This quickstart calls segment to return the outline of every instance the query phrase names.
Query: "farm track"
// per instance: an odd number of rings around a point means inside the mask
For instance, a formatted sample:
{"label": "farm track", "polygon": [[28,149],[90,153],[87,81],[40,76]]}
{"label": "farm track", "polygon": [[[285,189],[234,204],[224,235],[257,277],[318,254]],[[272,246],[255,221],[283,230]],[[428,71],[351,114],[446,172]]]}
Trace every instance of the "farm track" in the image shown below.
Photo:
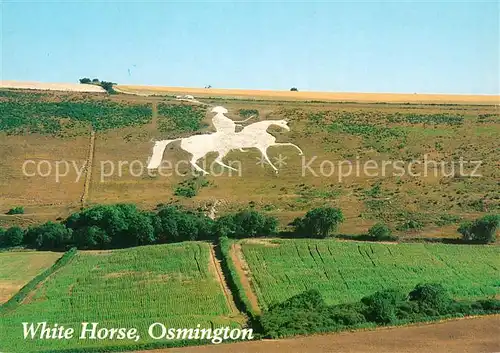
{"label": "farm track", "polygon": [[321,353],[346,352],[353,353],[379,352],[390,353],[459,353],[500,352],[499,330],[500,315],[457,319],[436,323],[422,324],[400,327],[379,328],[374,330],[335,333],[276,340],[266,340],[202,346],[142,351],[136,351],[135,353],[227,353],[233,352],[246,353],[275,353],[279,352],[296,353],[306,353],[310,352]]}
{"label": "farm track", "polygon": [[218,281],[227,303],[228,307],[232,313],[232,314],[236,315],[241,314],[237,308],[232,294],[227,284],[227,281],[223,273],[221,265],[221,261],[216,255],[216,249],[214,244],[209,244],[210,252],[210,262],[216,275]]}
{"label": "farm track", "polygon": [[82,196],[80,202],[81,200],[81,207],[83,208],[85,207],[89,192],[91,180],[92,168],[94,156],[95,148],[95,131],[91,131],[89,146],[89,150],[88,155],[86,162],[86,172],[84,184],[84,188]]}
{"label": "farm track", "polygon": [[244,259],[241,248],[241,245],[236,243],[232,245],[230,252],[231,261],[233,261],[241,281],[243,287],[252,307],[253,312],[260,316],[261,312],[259,305],[257,297],[252,289],[252,287],[248,276],[249,272],[249,268]]}

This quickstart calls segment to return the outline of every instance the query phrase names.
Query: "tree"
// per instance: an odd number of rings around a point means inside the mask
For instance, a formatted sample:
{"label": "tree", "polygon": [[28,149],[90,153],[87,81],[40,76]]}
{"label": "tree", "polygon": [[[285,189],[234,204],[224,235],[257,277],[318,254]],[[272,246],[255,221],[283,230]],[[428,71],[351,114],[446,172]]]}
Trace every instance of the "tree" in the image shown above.
{"label": "tree", "polygon": [[458,232],[461,233],[464,240],[472,242],[485,244],[495,242],[496,238],[496,233],[500,225],[500,214],[491,215],[487,215],[481,218],[474,221],[469,221],[462,223],[458,229]]}
{"label": "tree", "polygon": [[95,84],[100,82],[98,78],[94,78],[93,80],[92,78],[92,83],[94,83]]}
{"label": "tree", "polygon": [[395,289],[388,289],[386,290],[379,291],[369,296],[362,298],[361,302],[367,306],[366,313],[366,317],[368,321],[373,321],[379,323],[386,324],[391,323],[397,320],[397,309],[398,305],[406,300],[406,295]]}
{"label": "tree", "polygon": [[101,81],[100,84],[101,87],[105,89],[108,93],[113,94],[117,92],[113,89],[113,85],[115,85],[115,83],[106,81]]}
{"label": "tree", "polygon": [[295,233],[301,236],[320,238],[326,238],[330,233],[335,231],[340,223],[344,220],[343,214],[341,210],[337,208],[327,207],[323,207],[321,208],[316,208],[307,212],[304,218],[296,218],[291,224],[295,229]]}
{"label": "tree", "polygon": [[23,229],[18,226],[13,226],[6,230],[3,236],[2,246],[5,247],[12,247],[19,246],[23,243],[24,233]]}
{"label": "tree", "polygon": [[117,204],[115,205],[101,205],[86,209],[81,212],[73,214],[65,221],[66,226],[74,231],[77,244],[81,248],[110,247],[127,247],[153,243],[156,239],[151,216],[146,212],[138,210],[136,206],[131,204]]}
{"label": "tree", "polygon": [[244,210],[239,212],[223,216],[218,219],[217,220],[214,227],[214,232],[219,236],[225,236],[235,238],[242,238],[262,236],[270,236],[277,233],[278,222],[276,218],[271,216],[267,216],[254,210]]}
{"label": "tree", "polygon": [[393,240],[395,237],[392,236],[392,232],[388,226],[382,223],[377,223],[369,229],[368,234],[368,236],[374,240],[380,241],[383,240]]}
{"label": "tree", "polygon": [[64,224],[49,221],[44,224],[29,228],[26,233],[25,240],[26,245],[37,249],[50,250],[63,249],[72,242],[72,230],[67,228]]}
{"label": "tree", "polygon": [[202,213],[185,210],[181,208],[173,206],[168,206],[163,208],[158,212],[157,216],[161,225],[161,230],[158,236],[158,241],[162,243],[167,242],[173,242],[189,240],[202,240],[211,239],[213,236],[213,221]]}
{"label": "tree", "polygon": [[79,80],[80,84],[87,84],[91,83],[91,80],[88,78],[82,78],[80,79]]}
{"label": "tree", "polygon": [[289,90],[291,91],[298,92],[298,89],[295,87],[293,87]]}
{"label": "tree", "polygon": [[415,301],[419,303],[419,305],[430,308],[436,310],[440,314],[445,314],[447,310],[452,302],[451,298],[448,294],[446,290],[441,284],[437,283],[427,283],[425,284],[418,284],[409,294],[409,298],[411,301]]}

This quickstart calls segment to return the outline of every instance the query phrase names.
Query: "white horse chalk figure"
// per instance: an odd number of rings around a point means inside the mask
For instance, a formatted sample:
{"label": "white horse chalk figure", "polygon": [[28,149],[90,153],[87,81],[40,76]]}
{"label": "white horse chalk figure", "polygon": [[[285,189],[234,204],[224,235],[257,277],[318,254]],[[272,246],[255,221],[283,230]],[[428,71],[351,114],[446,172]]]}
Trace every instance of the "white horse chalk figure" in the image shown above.
{"label": "white horse chalk figure", "polygon": [[232,149],[256,148],[261,152],[264,159],[268,162],[277,174],[278,170],[271,162],[267,154],[267,149],[272,146],[294,146],[302,156],[303,154],[302,150],[296,145],[292,143],[277,143],[275,137],[267,132],[268,126],[275,125],[290,131],[287,120],[270,120],[262,121],[248,125],[239,132],[235,132],[235,128],[236,124],[230,119],[222,115],[228,111],[222,107],[216,107],[211,110],[216,113],[213,120],[215,126],[218,131],[214,133],[190,136],[191,137],[166,140],[156,141],[153,148],[153,152],[148,165],[147,169],[155,169],[159,167],[161,163],[166,146],[175,141],[181,141],[180,147],[192,155],[190,162],[193,167],[198,171],[204,174],[209,174],[197,165],[198,160],[205,156],[210,152],[219,152],[215,162],[224,167],[237,171],[236,169],[224,163],[223,159]]}

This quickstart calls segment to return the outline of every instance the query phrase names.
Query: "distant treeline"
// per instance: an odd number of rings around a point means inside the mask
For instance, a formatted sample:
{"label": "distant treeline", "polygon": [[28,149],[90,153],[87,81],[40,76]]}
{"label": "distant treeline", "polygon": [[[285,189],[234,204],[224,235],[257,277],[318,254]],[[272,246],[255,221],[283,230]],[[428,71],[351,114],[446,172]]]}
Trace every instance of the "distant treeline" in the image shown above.
{"label": "distant treeline", "polygon": [[[281,236],[311,238],[325,238],[333,234],[344,219],[343,212],[339,208],[324,207],[312,209],[303,216],[295,219],[291,224],[293,231],[288,233],[278,233],[278,221],[275,217],[250,209],[224,215],[214,220],[202,213],[177,206],[168,205],[160,208],[155,212],[140,210],[133,204],[116,204],[114,205],[99,205],[74,213],[62,222],[48,222],[25,229],[15,226],[5,230],[0,227],[0,247],[10,247],[21,246],[43,250],[64,250],[74,247],[81,249],[100,249],[123,248],[151,244],[158,244],[194,240],[215,240],[221,237],[236,238],[246,238],[272,236]],[[472,243],[487,243],[495,241],[495,234],[500,225],[500,215],[488,215],[473,222],[463,223],[458,230],[463,236],[464,241]],[[388,226],[378,222],[369,230],[368,234],[352,237],[361,240],[396,240]]]}

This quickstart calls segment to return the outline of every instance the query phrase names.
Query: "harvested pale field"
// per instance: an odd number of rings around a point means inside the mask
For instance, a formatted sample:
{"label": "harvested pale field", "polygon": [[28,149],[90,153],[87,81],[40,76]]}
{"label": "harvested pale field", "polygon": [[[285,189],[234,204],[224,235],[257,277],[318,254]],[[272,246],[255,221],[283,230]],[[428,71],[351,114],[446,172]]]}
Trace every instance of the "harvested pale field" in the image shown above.
{"label": "harvested pale field", "polygon": [[63,253],[49,252],[21,251],[19,252],[6,252],[0,253],[0,303],[5,302],[20,289],[33,278],[51,266]]}
{"label": "harvested pale field", "polygon": [[80,92],[106,92],[102,87],[95,85],[86,84],[66,83],[56,83],[34,82],[8,81],[0,80],[0,88],[28,89],[39,90],[67,91]]}
{"label": "harvested pale field", "polygon": [[151,86],[120,85],[116,88],[121,92],[142,95],[183,95],[187,94],[199,97],[233,98],[246,99],[279,100],[309,101],[307,100],[321,101],[356,102],[371,103],[375,102],[396,103],[412,103],[443,104],[447,103],[460,104],[500,104],[500,95],[463,95],[441,94],[422,94],[370,93],[336,92],[321,92],[307,91],[299,92],[285,91],[263,90],[223,89],[215,89],[175,87]]}
{"label": "harvested pale field", "polygon": [[298,353],[314,352],[319,353],[341,352],[358,353],[371,352],[382,353],[424,353],[435,352],[443,353],[466,352],[470,353],[481,352],[500,352],[499,326],[500,322],[500,315],[492,316],[462,319],[423,325],[389,328],[382,328],[370,331],[347,332],[279,340],[268,340],[204,346],[142,351],[134,353],[228,353],[232,352],[245,353],[273,353],[277,352]]}

